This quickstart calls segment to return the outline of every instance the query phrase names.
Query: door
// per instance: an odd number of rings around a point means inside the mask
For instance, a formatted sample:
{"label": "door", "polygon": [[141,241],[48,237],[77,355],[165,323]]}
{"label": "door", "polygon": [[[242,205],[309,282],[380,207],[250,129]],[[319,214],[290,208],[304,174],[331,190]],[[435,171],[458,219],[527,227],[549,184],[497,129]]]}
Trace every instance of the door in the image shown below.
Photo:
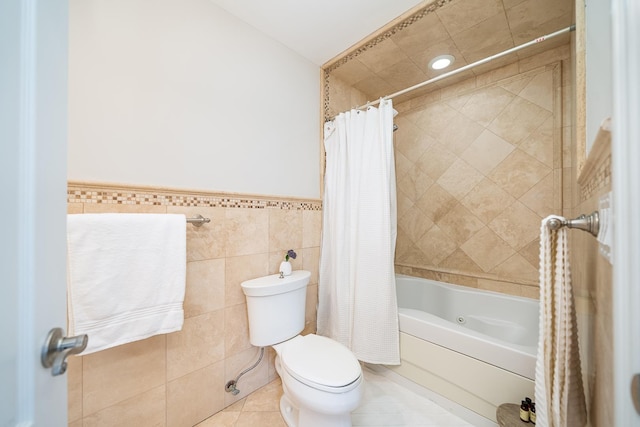
{"label": "door", "polygon": [[67,0],[1,0],[0,5],[0,198],[0,343],[0,427],[25,426],[63,426],[67,424],[67,389],[65,375],[53,377],[50,369],[43,368],[40,363],[41,347],[48,332],[53,327],[66,325],[66,231],[66,138],[67,116]]}
{"label": "door", "polygon": [[614,330],[614,372],[615,398],[613,403],[616,426],[640,426],[640,309],[640,240],[640,131],[640,83],[638,79],[640,72],[640,2],[631,0],[612,0],[613,93],[614,113],[612,119],[612,171],[614,230],[613,262],[614,272],[613,290],[614,298],[613,314]]}

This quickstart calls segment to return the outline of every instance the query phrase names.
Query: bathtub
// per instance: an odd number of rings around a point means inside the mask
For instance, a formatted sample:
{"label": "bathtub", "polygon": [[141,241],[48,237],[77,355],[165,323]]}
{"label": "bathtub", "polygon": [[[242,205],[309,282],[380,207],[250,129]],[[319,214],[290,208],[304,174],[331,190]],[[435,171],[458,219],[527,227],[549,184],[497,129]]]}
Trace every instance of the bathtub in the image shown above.
{"label": "bathtub", "polygon": [[518,403],[527,396],[533,398],[535,365],[538,335],[538,300],[507,295],[397,274],[396,282],[399,317],[401,353],[401,365],[388,367],[406,378],[484,417],[494,421],[496,407],[505,402]]}

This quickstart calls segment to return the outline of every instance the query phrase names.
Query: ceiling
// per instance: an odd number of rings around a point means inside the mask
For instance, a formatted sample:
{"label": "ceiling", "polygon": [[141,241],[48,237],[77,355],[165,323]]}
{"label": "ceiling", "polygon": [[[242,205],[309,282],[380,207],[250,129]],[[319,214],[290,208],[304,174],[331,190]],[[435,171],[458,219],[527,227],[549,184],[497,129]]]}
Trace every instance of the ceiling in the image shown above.
{"label": "ceiling", "polygon": [[[331,74],[364,93],[371,99],[376,99],[422,82],[441,74],[474,62],[574,24],[572,0],[452,0],[405,28],[334,69],[330,69]],[[569,43],[571,37],[568,33],[478,67],[430,87],[422,92],[482,73],[562,44]],[[455,63],[443,70],[437,71],[428,68],[429,60],[442,53],[455,56]]]}
{"label": "ceiling", "polygon": [[415,0],[244,0],[209,0],[217,5],[293,50],[318,65],[323,64],[418,4],[428,4],[433,1]]}
{"label": "ceiling", "polygon": [[[436,6],[436,10],[352,58],[329,67],[330,74],[364,93],[370,99],[376,99],[521,44],[574,24],[573,0],[327,0],[320,1],[305,0],[209,0],[318,65],[323,65],[353,46],[360,43],[388,23],[417,6]],[[566,34],[447,79],[446,83],[437,83],[422,92],[482,73],[559,45],[568,43],[571,37]],[[453,65],[441,71],[429,70],[428,63],[434,56],[447,53],[456,57]]]}

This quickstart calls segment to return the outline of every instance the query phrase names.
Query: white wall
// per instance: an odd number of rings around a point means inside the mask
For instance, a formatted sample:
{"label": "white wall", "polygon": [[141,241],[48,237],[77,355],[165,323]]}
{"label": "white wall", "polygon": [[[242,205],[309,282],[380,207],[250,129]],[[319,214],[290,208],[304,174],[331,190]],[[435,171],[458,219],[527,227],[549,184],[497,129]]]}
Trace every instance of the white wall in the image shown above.
{"label": "white wall", "polygon": [[70,0],[69,69],[69,155],[68,176],[70,180],[105,182],[286,196],[319,197],[320,68],[206,0]]}
{"label": "white wall", "polygon": [[604,119],[611,117],[613,106],[612,93],[613,89],[612,70],[612,45],[611,22],[611,0],[585,0],[586,49],[585,51],[586,59],[586,144],[588,153],[596,137],[598,131]]}

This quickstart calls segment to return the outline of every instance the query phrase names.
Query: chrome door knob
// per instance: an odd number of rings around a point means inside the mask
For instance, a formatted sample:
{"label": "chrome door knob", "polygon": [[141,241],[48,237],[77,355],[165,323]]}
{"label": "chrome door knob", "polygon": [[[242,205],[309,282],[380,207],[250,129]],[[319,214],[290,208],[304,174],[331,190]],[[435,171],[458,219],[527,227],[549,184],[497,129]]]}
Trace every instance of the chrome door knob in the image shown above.
{"label": "chrome door knob", "polygon": [[53,328],[50,331],[43,345],[41,355],[41,362],[44,368],[52,368],[52,376],[60,375],[65,373],[67,368],[66,358],[72,354],[77,354],[81,352],[86,348],[88,341],[88,336],[85,334],[73,337],[64,337],[64,331],[60,328]]}

